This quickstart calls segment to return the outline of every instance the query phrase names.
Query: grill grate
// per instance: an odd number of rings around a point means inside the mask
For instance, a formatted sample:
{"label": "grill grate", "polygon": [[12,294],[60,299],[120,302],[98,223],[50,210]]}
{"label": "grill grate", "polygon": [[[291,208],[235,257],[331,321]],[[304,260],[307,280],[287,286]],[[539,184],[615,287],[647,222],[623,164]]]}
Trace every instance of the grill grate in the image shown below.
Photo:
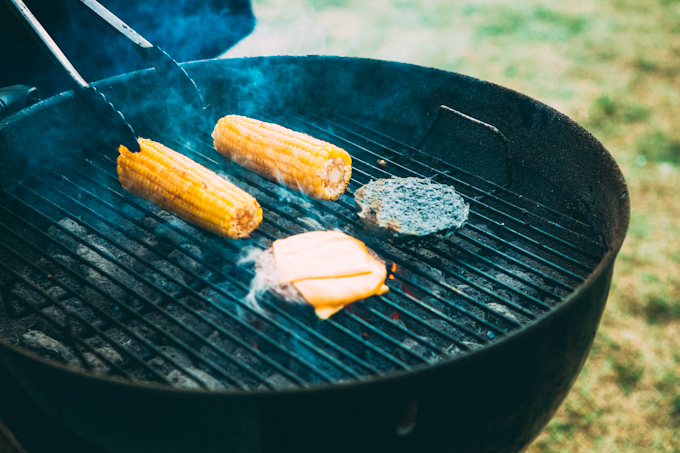
{"label": "grill grate", "polygon": [[[348,118],[314,115],[288,118],[286,125],[343,146],[354,157],[350,192],[335,202],[309,200],[219,158],[207,136],[183,136],[182,141],[156,130],[141,131],[213,169],[224,169],[234,183],[247,189],[264,207],[264,220],[251,239],[234,242],[210,235],[125,192],[116,179],[116,151],[104,145],[58,157],[51,166],[28,175],[4,193],[0,205],[0,279],[4,309],[18,342],[26,343],[25,330],[40,330],[62,345],[56,358],[77,366],[133,380],[148,380],[189,387],[247,390],[304,387],[325,383],[360,380],[429,364],[481,346],[548,312],[582,282],[606,251],[598,232],[582,218],[575,218],[528,199],[507,188],[443,162]],[[392,266],[388,293],[347,307],[327,321],[319,322],[307,307],[287,306],[267,295],[260,297],[261,310],[247,302],[253,265],[238,264],[251,250],[262,250],[278,238],[318,228],[338,228],[364,241]],[[371,179],[414,175],[453,185],[471,206],[468,224],[441,246],[401,250],[366,233],[355,214],[351,193]]]}

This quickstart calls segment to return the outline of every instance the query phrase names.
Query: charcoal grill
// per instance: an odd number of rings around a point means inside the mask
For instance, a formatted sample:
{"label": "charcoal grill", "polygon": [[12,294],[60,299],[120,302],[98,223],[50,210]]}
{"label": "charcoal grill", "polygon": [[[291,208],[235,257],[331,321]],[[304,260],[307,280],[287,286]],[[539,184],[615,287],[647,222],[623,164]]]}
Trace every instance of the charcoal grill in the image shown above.
{"label": "charcoal grill", "polygon": [[[196,116],[148,70],[129,74],[95,84],[124,114],[139,135],[160,141],[217,171],[254,195],[264,208],[264,223],[246,240],[228,241],[196,228],[125,192],[116,179],[116,149],[110,137],[69,92],[49,99],[0,123],[2,200],[0,206],[1,361],[39,405],[81,437],[109,451],[519,451],[538,435],[563,400],[587,357],[606,299],[614,260],[626,232],[629,207],[625,182],[612,158],[598,141],[567,117],[519,93],[461,75],[392,62],[335,57],[274,57],[194,62],[185,66],[216,114],[238,113],[281,124],[342,146],[353,156],[351,190],[334,203],[308,199],[223,160],[211,145],[211,122]],[[249,291],[254,269],[250,257],[279,237],[322,228],[338,228],[364,241],[388,262],[390,292],[349,306],[327,321],[318,321],[309,307],[287,305],[261,294],[254,306]],[[351,193],[371,179],[414,175],[453,185],[471,206],[469,223],[444,244],[422,248],[397,248],[361,228]]]}

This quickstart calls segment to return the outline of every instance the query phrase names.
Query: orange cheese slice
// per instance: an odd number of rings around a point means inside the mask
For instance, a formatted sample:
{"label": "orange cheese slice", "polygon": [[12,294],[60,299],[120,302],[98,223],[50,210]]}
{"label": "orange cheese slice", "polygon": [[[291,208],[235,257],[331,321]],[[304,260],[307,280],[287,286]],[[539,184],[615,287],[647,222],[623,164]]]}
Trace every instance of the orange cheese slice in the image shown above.
{"label": "orange cheese slice", "polygon": [[272,244],[273,253],[276,261],[280,284],[284,284],[312,278],[327,278],[344,277],[370,273],[372,269],[365,245],[361,242],[343,233],[334,231],[315,231],[296,235],[276,241]]}
{"label": "orange cheese slice", "polygon": [[341,232],[329,231],[317,231],[293,236],[273,242],[272,247],[280,284],[292,283],[305,300],[313,306],[318,317],[325,320],[348,304],[367,297],[387,292],[389,288],[385,285],[386,269],[382,262],[370,255],[364,243]]}
{"label": "orange cheese slice", "polygon": [[387,292],[389,288],[384,283],[387,269],[379,262],[368,255],[372,269],[370,273],[338,278],[320,278],[297,281],[292,283],[310,305],[314,306],[317,316],[322,319],[327,319],[346,305],[353,302],[370,296]]}

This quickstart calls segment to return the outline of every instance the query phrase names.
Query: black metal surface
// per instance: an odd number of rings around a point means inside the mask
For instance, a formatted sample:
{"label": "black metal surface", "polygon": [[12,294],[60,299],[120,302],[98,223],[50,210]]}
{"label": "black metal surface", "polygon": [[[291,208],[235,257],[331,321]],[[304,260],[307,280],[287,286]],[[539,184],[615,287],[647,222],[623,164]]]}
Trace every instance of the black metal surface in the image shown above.
{"label": "black metal surface", "polygon": [[40,94],[37,88],[24,85],[14,85],[0,88],[0,119],[4,119],[11,114],[32,105],[40,100]]}
{"label": "black metal surface", "polygon": [[[351,191],[375,177],[422,176],[453,185],[471,205],[470,223],[444,244],[426,249],[396,249],[364,232],[354,214],[351,193],[334,203],[307,200],[223,160],[215,153],[205,130],[194,131],[177,119],[180,112],[146,103],[159,88],[143,73],[111,82],[117,106],[134,99],[144,108],[131,114],[140,133],[178,149],[213,169],[224,169],[235,183],[249,189],[265,208],[265,220],[249,241],[228,241],[196,230],[122,190],[115,175],[116,151],[91,127],[65,132],[65,144],[73,148],[45,165],[28,163],[16,156],[26,145],[13,138],[27,123],[0,128],[0,147],[8,166],[31,169],[20,176],[4,173],[0,249],[3,304],[10,318],[39,327],[71,348],[73,358],[88,367],[87,353],[97,356],[110,373],[123,377],[208,388],[218,386],[220,391],[198,393],[122,384],[63,370],[12,350],[4,355],[7,366],[19,375],[47,367],[55,368],[57,395],[49,394],[40,374],[25,382],[49,412],[62,414],[65,405],[75,430],[102,446],[132,448],[113,433],[134,430],[129,417],[104,428],[96,413],[68,389],[78,383],[88,389],[85,393],[116,414],[130,403],[140,415],[148,410],[174,413],[177,418],[146,432],[137,451],[180,451],[180,434],[214,452],[228,445],[241,451],[279,451],[281,446],[314,452],[325,440],[342,440],[337,449],[385,447],[407,452],[420,444],[439,452],[457,444],[461,451],[515,451],[535,437],[561,402],[584,361],[605,302],[613,259],[626,231],[627,201],[606,194],[626,192],[616,168],[612,169],[601,145],[565,117],[555,121],[556,112],[502,88],[443,72],[366,60],[310,58],[201,63],[201,82],[224,113],[244,113],[287,125],[343,146],[354,157]],[[266,248],[272,240],[319,226],[339,228],[363,240],[387,261],[396,263],[389,294],[350,306],[326,322],[318,322],[308,310],[263,297],[263,312],[245,303],[253,266],[236,264],[247,250]],[[477,132],[428,117],[451,96],[457,109],[496,126],[508,137],[509,153]],[[538,152],[551,159],[552,148],[573,147],[565,158],[584,163],[584,174],[542,174],[541,160],[524,165],[525,157]],[[601,172],[604,200],[577,196],[589,182],[589,171]],[[300,440],[298,429],[325,416],[335,421]],[[399,93],[393,104],[373,105],[371,97]],[[504,189],[509,154],[512,167],[513,190]],[[100,351],[104,344],[125,358],[113,361]],[[234,424],[217,435],[207,429],[225,421]],[[398,90],[403,81],[418,79],[422,85]],[[111,402],[103,390],[126,396]],[[417,400],[416,430],[409,424]],[[232,419],[237,411],[247,414],[239,424]],[[161,406],[186,405],[186,413]],[[205,404],[205,415],[187,408]],[[413,146],[427,132],[424,149]],[[336,78],[355,85],[336,87]],[[26,113],[39,122],[42,111]],[[414,107],[404,117],[403,102]],[[562,179],[579,182],[565,188]]]}
{"label": "black metal surface", "polygon": [[[22,448],[21,453],[56,453],[61,452],[84,453],[104,453],[104,451],[74,435],[66,425],[46,415],[42,409],[34,403],[26,392],[4,368],[0,367],[0,416],[0,423],[5,425],[18,445]],[[1,441],[0,445],[4,446]]]}

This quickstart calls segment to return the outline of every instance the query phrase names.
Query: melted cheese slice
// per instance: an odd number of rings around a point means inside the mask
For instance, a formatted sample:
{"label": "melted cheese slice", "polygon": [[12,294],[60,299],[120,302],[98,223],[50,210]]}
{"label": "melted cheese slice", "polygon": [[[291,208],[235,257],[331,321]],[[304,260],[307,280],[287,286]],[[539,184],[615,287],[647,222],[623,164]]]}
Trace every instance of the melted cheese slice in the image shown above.
{"label": "melted cheese slice", "polygon": [[[389,289],[384,283],[386,272],[384,265],[370,255],[362,242],[342,233],[330,231],[318,231],[294,236],[274,242],[272,246],[280,283],[292,283],[308,303],[313,306],[318,317],[325,320],[350,303],[370,296],[387,292]],[[282,247],[276,247],[279,242],[284,243]]]}
{"label": "melted cheese slice", "polygon": [[381,263],[369,256],[372,269],[371,273],[337,278],[322,278],[302,280],[292,283],[298,290],[309,304],[315,307],[315,312],[319,318],[326,319],[350,303],[370,296],[387,292],[389,288],[384,284],[386,269]]}
{"label": "melted cheese slice", "polygon": [[354,275],[367,274],[372,271],[368,253],[363,243],[343,233],[334,231],[316,231],[296,235],[276,241],[272,244],[273,253],[276,261],[280,284],[289,283],[312,278],[326,278],[345,277]]}

